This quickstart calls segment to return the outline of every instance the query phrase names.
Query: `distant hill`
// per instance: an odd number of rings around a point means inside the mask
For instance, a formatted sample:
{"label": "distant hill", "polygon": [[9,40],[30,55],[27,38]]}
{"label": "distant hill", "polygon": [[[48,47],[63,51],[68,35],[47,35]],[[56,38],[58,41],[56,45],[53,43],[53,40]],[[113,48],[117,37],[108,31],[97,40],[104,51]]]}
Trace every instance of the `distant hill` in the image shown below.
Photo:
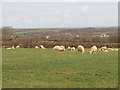
{"label": "distant hill", "polygon": [[110,28],[106,27],[108,28],[104,27],[99,28],[101,27],[97,28],[46,28],[38,29],[40,28],[35,29],[37,28],[33,29],[35,28],[29,29],[22,29],[14,28],[14,32],[17,34],[18,34],[22,35],[20,34],[25,35],[40,35],[40,34],[42,35],[45,34],[43,35],[48,34],[46,35],[51,34],[63,34],[67,33],[74,34],[103,34],[104,33],[105,34],[118,33],[118,28],[116,27],[108,27]]}

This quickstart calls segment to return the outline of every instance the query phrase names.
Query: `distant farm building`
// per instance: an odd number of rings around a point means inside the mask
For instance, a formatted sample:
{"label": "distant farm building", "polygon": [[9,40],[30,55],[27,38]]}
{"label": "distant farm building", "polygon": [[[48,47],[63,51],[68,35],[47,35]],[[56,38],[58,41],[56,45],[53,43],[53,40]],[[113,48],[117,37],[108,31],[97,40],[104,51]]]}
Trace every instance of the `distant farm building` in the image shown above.
{"label": "distant farm building", "polygon": [[109,37],[109,35],[107,34],[101,34],[100,37]]}

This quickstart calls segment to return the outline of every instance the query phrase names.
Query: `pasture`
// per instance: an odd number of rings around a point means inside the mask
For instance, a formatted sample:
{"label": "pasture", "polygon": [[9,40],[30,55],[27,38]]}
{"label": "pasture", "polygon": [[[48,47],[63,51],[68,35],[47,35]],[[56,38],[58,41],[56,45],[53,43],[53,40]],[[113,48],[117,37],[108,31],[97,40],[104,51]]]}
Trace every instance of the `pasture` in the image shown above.
{"label": "pasture", "polygon": [[20,48],[18,49],[10,49],[12,50],[3,49],[3,54],[2,59],[3,59],[2,63],[3,67],[3,73],[2,78],[3,88],[113,88],[117,87],[118,79],[118,52],[116,51],[111,51],[107,53],[102,52],[98,51],[97,52],[96,54],[92,55],[89,54],[89,49],[85,49],[85,53],[83,54],[77,51],[73,52],[67,50],[63,52],[58,53],[57,51],[50,49],[44,49],[46,50],[31,48]]}

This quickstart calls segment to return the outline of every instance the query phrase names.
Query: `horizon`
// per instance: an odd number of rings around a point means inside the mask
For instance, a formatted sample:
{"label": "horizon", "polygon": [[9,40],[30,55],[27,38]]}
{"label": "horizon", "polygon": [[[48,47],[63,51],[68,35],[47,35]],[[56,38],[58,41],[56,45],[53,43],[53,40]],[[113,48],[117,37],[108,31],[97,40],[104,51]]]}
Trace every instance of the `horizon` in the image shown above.
{"label": "horizon", "polygon": [[37,27],[13,27],[9,26],[5,26],[0,28],[9,27],[10,27],[14,29],[75,29],[88,28],[118,28],[118,26],[111,26],[103,27],[105,26],[101,27],[53,27],[49,28],[48,26],[48,28],[44,27],[45,28]]}

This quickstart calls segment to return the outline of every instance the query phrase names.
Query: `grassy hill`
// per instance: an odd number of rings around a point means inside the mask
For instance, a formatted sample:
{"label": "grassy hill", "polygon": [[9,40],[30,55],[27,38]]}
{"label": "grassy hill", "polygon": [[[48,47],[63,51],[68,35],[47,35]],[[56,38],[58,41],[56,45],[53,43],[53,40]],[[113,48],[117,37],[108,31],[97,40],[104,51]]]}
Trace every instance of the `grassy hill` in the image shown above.
{"label": "grassy hill", "polygon": [[100,27],[102,28],[50,28],[46,29],[48,28],[37,29],[33,28],[34,29],[18,29],[16,28],[14,29],[16,34],[25,34],[23,33],[27,34],[31,33],[29,34],[39,34],[43,32],[48,33],[48,32],[51,33],[55,32],[58,33],[66,33],[81,34],[87,34],[85,33],[93,34],[94,32],[94,34],[109,33],[109,34],[112,33],[117,33],[118,31],[118,29],[114,27],[104,28]]}

